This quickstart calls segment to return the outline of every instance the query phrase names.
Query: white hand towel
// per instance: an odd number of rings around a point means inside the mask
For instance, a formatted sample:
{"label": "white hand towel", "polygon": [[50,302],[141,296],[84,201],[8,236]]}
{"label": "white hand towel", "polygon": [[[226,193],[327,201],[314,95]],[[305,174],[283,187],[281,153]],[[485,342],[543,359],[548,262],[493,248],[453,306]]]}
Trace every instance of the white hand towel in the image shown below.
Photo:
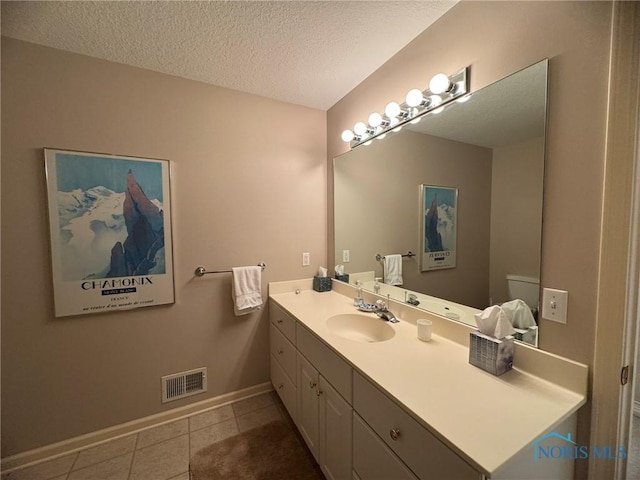
{"label": "white hand towel", "polygon": [[259,309],[262,305],[261,284],[261,276],[262,268],[259,266],[249,266],[245,267],[232,267],[232,294],[234,302],[234,311],[236,316],[244,315]]}
{"label": "white hand towel", "polygon": [[384,283],[391,285],[403,285],[402,270],[402,256],[399,254],[393,254],[391,255],[385,255],[384,260]]}

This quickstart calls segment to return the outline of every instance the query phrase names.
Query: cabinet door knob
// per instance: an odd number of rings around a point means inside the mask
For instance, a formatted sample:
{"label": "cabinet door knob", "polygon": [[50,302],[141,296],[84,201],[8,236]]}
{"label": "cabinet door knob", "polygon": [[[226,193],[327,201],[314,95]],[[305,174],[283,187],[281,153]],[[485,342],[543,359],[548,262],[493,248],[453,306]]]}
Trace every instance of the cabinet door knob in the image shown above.
{"label": "cabinet door knob", "polygon": [[311,388],[315,388],[317,384],[316,382],[312,381],[310,381],[309,387]]}
{"label": "cabinet door knob", "polygon": [[278,319],[277,322],[278,324],[282,324],[283,322],[283,320],[282,319]]}
{"label": "cabinet door knob", "polygon": [[280,390],[284,388],[284,384],[282,383],[280,383],[277,388]]}
{"label": "cabinet door knob", "polygon": [[389,433],[392,440],[397,441],[400,436],[400,430],[397,428],[392,428]]}
{"label": "cabinet door knob", "polygon": [[319,398],[320,395],[322,395],[323,391],[319,389],[316,390],[316,394]]}

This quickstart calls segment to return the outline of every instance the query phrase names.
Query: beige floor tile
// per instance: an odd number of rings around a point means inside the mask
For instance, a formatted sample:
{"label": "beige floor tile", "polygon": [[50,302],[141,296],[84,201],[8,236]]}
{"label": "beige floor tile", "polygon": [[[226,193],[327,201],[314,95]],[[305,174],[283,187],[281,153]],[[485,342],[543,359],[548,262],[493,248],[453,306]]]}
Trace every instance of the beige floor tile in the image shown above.
{"label": "beige floor tile", "polygon": [[156,427],[145,431],[139,432],[136,449],[140,449],[155,444],[160,443],[166,440],[187,434],[189,430],[188,419],[185,419]]}
{"label": "beige floor tile", "polygon": [[88,466],[94,464],[129,453],[134,451],[136,442],[136,435],[131,435],[126,437],[111,441],[79,452],[77,460],[73,467],[73,470],[77,470]]}
{"label": "beige floor tile", "polygon": [[212,425],[225,421],[234,417],[234,412],[231,405],[227,405],[194,415],[189,418],[189,427],[191,432]]}
{"label": "beige floor tile", "polygon": [[7,479],[8,480],[46,480],[53,479],[68,473],[71,469],[78,454],[73,454],[69,455],[45,462],[9,473],[6,477],[3,475],[3,480]]}
{"label": "beige floor tile", "polygon": [[267,407],[257,410],[251,412],[237,417],[237,420],[240,432],[244,432],[253,428],[261,426],[274,421],[283,419],[282,414],[276,405],[272,405]]}
{"label": "beige floor tile", "polygon": [[196,452],[209,445],[225,439],[232,436],[239,434],[238,426],[235,418],[233,418],[198,430],[190,434],[190,448],[191,456],[195,455]]}
{"label": "beige floor tile", "polygon": [[232,406],[236,416],[240,416],[248,413],[274,404],[273,398],[270,393],[263,394],[252,397],[233,403]]}
{"label": "beige floor tile", "polygon": [[189,435],[184,435],[166,441],[162,443],[154,445],[135,451],[134,458],[129,480],[167,480],[188,471],[189,465]]}
{"label": "beige floor tile", "polygon": [[67,480],[127,480],[129,475],[133,453],[129,453],[124,455],[109,459],[99,463],[71,472]]}

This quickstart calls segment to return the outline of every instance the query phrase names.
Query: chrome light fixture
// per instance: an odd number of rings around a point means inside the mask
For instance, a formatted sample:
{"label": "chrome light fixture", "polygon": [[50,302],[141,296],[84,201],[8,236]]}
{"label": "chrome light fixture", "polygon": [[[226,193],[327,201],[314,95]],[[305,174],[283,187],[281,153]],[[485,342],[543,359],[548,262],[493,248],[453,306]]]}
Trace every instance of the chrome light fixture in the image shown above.
{"label": "chrome light fixture", "polygon": [[407,94],[404,102],[400,103],[394,102],[389,102],[384,109],[384,115],[374,111],[368,118],[368,123],[359,122],[354,125],[353,130],[346,130],[342,132],[342,140],[350,144],[351,149],[363,144],[368,145],[375,138],[384,138],[389,131],[398,132],[405,123],[417,123],[422,116],[428,113],[440,113],[446,104],[467,95],[469,90],[468,79],[468,66],[454,74],[449,76],[442,73],[435,75],[429,83],[427,90],[411,89]]}

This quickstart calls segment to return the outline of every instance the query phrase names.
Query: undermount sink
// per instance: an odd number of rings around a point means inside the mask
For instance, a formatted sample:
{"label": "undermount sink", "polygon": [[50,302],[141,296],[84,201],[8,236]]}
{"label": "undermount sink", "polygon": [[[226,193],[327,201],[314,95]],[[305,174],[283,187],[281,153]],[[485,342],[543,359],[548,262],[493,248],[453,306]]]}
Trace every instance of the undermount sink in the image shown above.
{"label": "undermount sink", "polygon": [[386,341],[394,337],[395,331],[390,324],[383,320],[371,315],[357,314],[341,314],[330,317],[327,321],[327,326],[331,332],[344,338],[354,341],[366,343]]}

